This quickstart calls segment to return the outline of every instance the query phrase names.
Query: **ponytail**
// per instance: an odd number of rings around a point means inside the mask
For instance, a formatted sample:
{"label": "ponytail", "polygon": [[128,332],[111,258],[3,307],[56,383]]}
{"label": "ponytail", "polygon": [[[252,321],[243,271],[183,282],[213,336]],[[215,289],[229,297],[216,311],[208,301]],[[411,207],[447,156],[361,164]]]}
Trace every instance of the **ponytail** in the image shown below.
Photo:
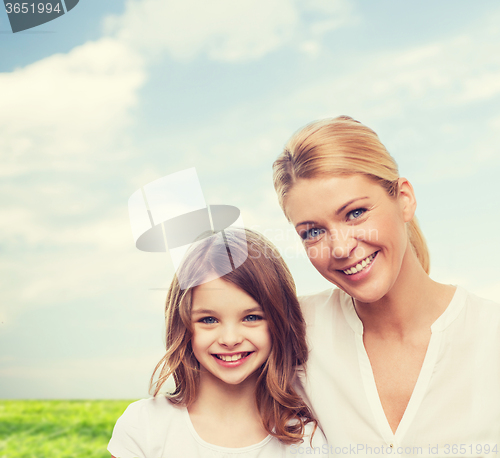
{"label": "ponytail", "polygon": [[428,249],[427,244],[424,237],[416,217],[414,216],[412,220],[408,224],[407,229],[409,240],[416,255],[425,272],[429,275],[430,269],[430,257]]}

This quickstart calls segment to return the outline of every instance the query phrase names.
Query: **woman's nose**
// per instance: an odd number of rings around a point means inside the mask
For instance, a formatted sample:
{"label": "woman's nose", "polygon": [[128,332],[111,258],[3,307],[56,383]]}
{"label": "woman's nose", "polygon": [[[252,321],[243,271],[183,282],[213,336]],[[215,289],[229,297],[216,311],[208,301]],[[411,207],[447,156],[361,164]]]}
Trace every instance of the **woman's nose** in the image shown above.
{"label": "woman's nose", "polygon": [[354,228],[343,228],[341,229],[335,229],[329,233],[330,240],[331,254],[334,258],[338,259],[345,258],[349,257],[358,245],[358,241],[355,235]]}

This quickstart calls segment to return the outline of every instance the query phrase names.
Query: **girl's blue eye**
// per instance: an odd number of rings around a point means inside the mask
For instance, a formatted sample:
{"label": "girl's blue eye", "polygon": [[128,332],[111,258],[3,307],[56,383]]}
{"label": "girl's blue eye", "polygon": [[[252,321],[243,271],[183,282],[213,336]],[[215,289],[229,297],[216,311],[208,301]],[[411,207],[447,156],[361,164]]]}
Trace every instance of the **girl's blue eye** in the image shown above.
{"label": "girl's blue eye", "polygon": [[206,324],[213,324],[217,322],[217,320],[213,317],[205,317],[201,319],[200,318],[200,322]]}
{"label": "girl's blue eye", "polygon": [[324,230],[317,228],[312,228],[302,233],[301,234],[302,239],[305,240],[313,239],[319,237],[324,231]]}
{"label": "girl's blue eye", "polygon": [[354,220],[360,218],[366,211],[366,209],[360,208],[352,211],[347,214],[347,219],[350,220]]}
{"label": "girl's blue eye", "polygon": [[251,322],[262,320],[263,318],[262,316],[258,315],[249,315],[244,318],[245,321],[253,321]]}

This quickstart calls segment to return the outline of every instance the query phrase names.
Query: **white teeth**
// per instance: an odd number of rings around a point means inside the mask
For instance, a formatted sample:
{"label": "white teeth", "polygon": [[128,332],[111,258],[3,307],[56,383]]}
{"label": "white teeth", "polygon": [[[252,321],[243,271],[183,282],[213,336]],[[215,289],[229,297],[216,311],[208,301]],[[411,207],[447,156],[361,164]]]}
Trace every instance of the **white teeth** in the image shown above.
{"label": "white teeth", "polygon": [[376,254],[377,253],[373,253],[373,254],[369,256],[355,266],[349,269],[343,271],[345,274],[350,275],[361,271],[372,262]]}
{"label": "white teeth", "polygon": [[242,359],[245,355],[246,357],[248,353],[239,353],[241,354],[229,355],[216,355],[218,359],[220,359],[227,362],[236,361]]}

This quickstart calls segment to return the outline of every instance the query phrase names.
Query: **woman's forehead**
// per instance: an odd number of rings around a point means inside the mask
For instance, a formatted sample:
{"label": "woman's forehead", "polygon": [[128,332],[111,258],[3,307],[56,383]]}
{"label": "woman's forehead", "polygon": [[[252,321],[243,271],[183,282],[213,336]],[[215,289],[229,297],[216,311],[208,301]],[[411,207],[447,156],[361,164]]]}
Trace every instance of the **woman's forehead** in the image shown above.
{"label": "woman's forehead", "polygon": [[357,175],[326,177],[307,179],[300,179],[296,181],[294,185],[287,194],[285,201],[285,209],[288,216],[293,221],[297,212],[306,214],[308,209],[325,206],[330,208],[335,207],[339,210],[351,201],[366,198],[372,198],[377,197],[386,191],[383,188],[365,175],[359,174]]}

